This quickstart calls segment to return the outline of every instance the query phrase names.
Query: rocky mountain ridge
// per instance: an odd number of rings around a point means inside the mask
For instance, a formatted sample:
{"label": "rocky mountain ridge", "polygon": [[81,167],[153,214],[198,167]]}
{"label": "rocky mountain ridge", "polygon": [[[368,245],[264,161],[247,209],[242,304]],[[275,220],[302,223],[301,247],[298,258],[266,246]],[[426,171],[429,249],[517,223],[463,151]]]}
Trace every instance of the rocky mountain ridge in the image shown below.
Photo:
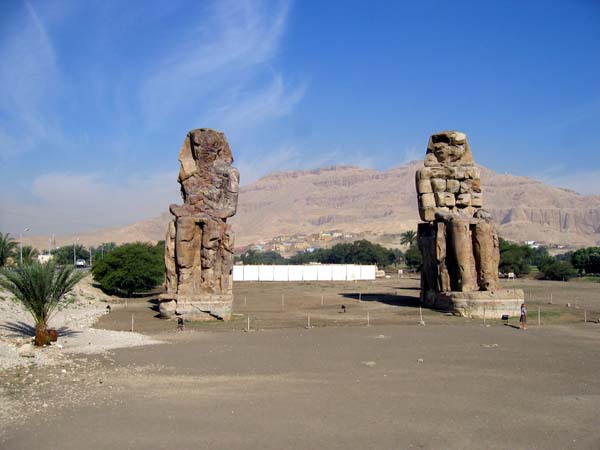
{"label": "rocky mountain ridge", "polygon": [[[404,165],[383,171],[350,166],[337,166],[311,170],[276,172],[240,189],[238,211],[231,221],[235,229],[237,246],[268,240],[279,235],[307,234],[333,230],[351,233],[368,232],[373,235],[396,234],[415,228],[420,219],[417,212],[414,173],[422,165],[422,161],[413,161]],[[547,185],[537,180],[526,177],[497,173],[480,165],[485,208],[492,214],[499,228],[500,235],[514,241],[534,240],[548,244],[575,246],[595,245],[600,239],[600,196],[585,196],[571,190]],[[166,212],[160,216],[123,227],[108,228],[78,235],[82,244],[89,245],[105,242],[156,241],[163,238],[170,215]],[[33,244],[42,248],[47,247],[48,237],[29,238]],[[57,238],[57,245],[73,243],[72,236]]]}

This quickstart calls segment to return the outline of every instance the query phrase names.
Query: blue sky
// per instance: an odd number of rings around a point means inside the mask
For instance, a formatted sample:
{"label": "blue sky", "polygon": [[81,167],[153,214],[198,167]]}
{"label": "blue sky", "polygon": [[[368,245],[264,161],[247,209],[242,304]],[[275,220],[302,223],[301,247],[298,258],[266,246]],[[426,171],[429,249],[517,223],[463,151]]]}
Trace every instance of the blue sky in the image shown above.
{"label": "blue sky", "polygon": [[497,171],[531,176],[581,192],[600,194],[600,4],[597,0],[545,1],[327,1],[90,1],[5,1],[0,6],[0,230],[16,234],[29,225],[32,234],[68,233],[127,223],[161,214],[171,202],[178,202],[177,153],[187,130],[206,126],[226,132],[244,185],[272,171],[349,164],[384,170],[423,156],[429,134],[442,129],[460,129],[468,134],[476,161]]}

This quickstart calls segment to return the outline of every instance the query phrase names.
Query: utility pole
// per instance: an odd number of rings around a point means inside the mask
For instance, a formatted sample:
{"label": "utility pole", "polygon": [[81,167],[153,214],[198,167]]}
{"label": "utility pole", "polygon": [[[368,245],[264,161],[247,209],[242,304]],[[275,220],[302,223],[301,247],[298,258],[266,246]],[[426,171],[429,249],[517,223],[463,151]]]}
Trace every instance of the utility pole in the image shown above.
{"label": "utility pole", "polygon": [[76,264],[76,244],[79,240],[79,238],[76,238],[73,245],[73,265],[75,268]]}
{"label": "utility pole", "polygon": [[20,233],[20,264],[22,267],[23,263],[23,233],[29,231],[30,229],[31,228],[27,227]]}

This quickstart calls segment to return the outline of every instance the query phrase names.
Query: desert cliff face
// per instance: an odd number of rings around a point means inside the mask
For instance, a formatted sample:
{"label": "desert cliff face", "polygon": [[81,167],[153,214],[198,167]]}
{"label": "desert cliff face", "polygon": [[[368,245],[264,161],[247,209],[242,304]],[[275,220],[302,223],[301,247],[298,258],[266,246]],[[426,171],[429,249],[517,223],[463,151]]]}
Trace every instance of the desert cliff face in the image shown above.
{"label": "desert cliff face", "polygon": [[[334,229],[349,232],[397,233],[409,229],[415,229],[419,219],[414,188],[414,171],[423,164],[416,161],[384,172],[353,167],[339,167],[305,171],[286,172],[269,175],[241,190],[239,212],[233,222],[241,245],[281,234],[310,233]],[[548,243],[574,245],[594,245],[600,238],[597,232],[600,226],[600,196],[584,196],[569,190],[546,185],[539,181],[524,177],[503,174],[481,167],[481,176],[485,207],[492,214],[502,236],[512,240],[536,240]]]}
{"label": "desert cliff face", "polygon": [[[411,229],[415,230],[419,219],[415,189],[414,172],[422,165],[422,161],[414,161],[405,165],[384,171],[343,166],[305,171],[294,171],[274,173],[240,189],[237,215],[231,220],[236,236],[236,245],[240,246],[281,235],[336,230],[353,233],[364,232],[395,234]],[[585,196],[570,190],[550,186],[530,178],[498,173],[481,166],[481,180],[485,207],[493,216],[502,237],[515,241],[532,240],[555,244],[580,246],[595,245],[600,239],[600,196]],[[164,231],[169,218],[165,204],[165,213],[158,217],[146,220],[124,227],[99,230],[95,232],[78,235],[82,244],[87,245],[103,242],[154,241],[164,239]],[[73,243],[71,237],[57,238],[57,245]],[[39,249],[47,246],[47,237],[39,237]],[[30,242],[38,244],[34,237]]]}

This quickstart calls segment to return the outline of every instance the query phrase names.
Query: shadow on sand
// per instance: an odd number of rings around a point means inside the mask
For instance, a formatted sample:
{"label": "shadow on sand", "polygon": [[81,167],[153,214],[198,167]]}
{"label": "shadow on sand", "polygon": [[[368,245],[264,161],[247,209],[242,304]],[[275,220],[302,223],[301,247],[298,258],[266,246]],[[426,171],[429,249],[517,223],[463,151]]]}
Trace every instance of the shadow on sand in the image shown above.
{"label": "shadow on sand", "polygon": [[[35,327],[29,324],[22,322],[6,322],[0,326],[3,329],[11,332],[16,335],[23,336],[35,336]],[[64,327],[57,328],[58,336],[61,337],[68,337],[73,336],[80,333],[79,331],[75,331],[63,326]]]}
{"label": "shadow on sand", "polygon": [[[395,295],[384,293],[364,293],[360,295],[360,300],[367,302],[377,302],[395,306],[414,307],[418,307],[420,303],[419,297],[415,296]],[[340,293],[343,297],[356,300],[359,300],[359,293]]]}

